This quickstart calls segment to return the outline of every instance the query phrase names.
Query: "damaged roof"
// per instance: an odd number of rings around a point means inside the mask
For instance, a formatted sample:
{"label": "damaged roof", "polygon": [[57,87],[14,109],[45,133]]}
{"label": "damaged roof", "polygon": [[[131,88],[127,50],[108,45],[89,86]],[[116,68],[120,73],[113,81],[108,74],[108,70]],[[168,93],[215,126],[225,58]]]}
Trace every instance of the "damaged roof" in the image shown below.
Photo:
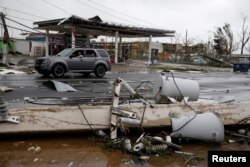
{"label": "damaged roof", "polygon": [[73,15],[71,17],[65,18],[50,20],[35,22],[32,24],[37,27],[34,28],[36,29],[45,30],[58,31],[61,33],[71,34],[72,25],[76,27],[76,33],[78,33],[84,35],[90,35],[94,36],[105,35],[110,35],[110,36],[114,35],[116,31],[119,31],[119,36],[126,37],[148,37],[151,35],[154,37],[173,37],[175,32],[174,30],[165,30],[161,29],[147,28],[123,25],[119,24],[104,22],[102,20],[99,16],[95,16],[95,17],[88,19],[86,19]]}

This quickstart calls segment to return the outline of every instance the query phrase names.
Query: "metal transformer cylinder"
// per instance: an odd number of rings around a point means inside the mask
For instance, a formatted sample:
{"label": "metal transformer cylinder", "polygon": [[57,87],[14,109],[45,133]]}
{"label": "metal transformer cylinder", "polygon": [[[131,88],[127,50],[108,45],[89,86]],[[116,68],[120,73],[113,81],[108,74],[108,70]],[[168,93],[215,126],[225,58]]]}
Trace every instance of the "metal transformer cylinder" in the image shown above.
{"label": "metal transformer cylinder", "polygon": [[156,77],[154,86],[153,90],[153,94],[156,98],[156,103],[159,103],[161,97],[167,97],[178,98],[189,97],[189,101],[194,101],[198,100],[199,96],[199,85],[197,81],[195,81],[187,79],[176,78],[168,77],[164,75],[158,74]]}
{"label": "metal transformer cylinder", "polygon": [[224,141],[224,125],[222,120],[220,116],[212,112],[207,112],[203,113],[200,113],[195,115],[172,117],[170,118],[171,120],[173,132],[171,133],[171,137],[176,138],[186,138],[200,140],[211,142],[215,142],[219,143]]}

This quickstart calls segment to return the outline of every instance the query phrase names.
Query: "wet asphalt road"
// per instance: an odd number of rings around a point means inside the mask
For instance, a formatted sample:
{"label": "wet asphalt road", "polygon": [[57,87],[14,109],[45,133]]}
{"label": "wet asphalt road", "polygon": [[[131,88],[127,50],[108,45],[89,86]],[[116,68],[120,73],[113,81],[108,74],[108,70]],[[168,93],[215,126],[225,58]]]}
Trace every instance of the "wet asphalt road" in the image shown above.
{"label": "wet asphalt road", "polygon": [[[151,94],[153,85],[157,72],[132,72],[130,73],[107,73],[104,78],[97,78],[93,75],[86,77],[79,74],[68,74],[63,77],[64,78],[56,79],[52,77],[45,78],[38,74],[34,74],[30,75],[24,74],[19,75],[15,74],[0,75],[0,85],[14,88],[14,91],[8,92],[4,94],[4,98],[9,104],[9,108],[25,107],[29,104],[24,103],[24,97],[30,97],[34,98],[41,97],[87,97],[89,98],[112,97],[113,83],[116,78],[120,77],[124,79],[135,89],[142,81],[149,81],[150,83],[142,85],[138,91],[143,94]],[[233,98],[237,101],[241,101],[250,100],[250,75],[248,74],[228,72],[214,72],[206,73],[189,71],[191,72],[174,72],[175,77],[190,79],[198,81],[200,86],[200,97],[205,98],[222,99],[226,97]],[[43,82],[47,81],[52,79],[66,83],[78,90],[77,92],[57,92],[54,90],[45,86]],[[123,90],[124,94],[127,94],[125,90]]]}

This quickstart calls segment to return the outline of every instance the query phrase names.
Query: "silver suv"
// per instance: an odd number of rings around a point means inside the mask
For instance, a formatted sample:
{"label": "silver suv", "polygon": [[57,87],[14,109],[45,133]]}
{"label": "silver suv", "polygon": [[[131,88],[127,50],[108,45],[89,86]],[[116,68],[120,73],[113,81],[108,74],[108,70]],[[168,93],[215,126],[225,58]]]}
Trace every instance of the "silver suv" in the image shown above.
{"label": "silver suv", "polygon": [[106,50],[102,49],[86,48],[69,48],[62,51],[55,56],[43,57],[37,58],[35,61],[35,68],[39,73],[45,75],[43,76],[48,76],[52,73],[54,77],[58,78],[63,76],[67,72],[74,72],[81,73],[85,75],[89,75],[90,73],[94,73],[98,77],[102,77],[105,75],[106,71],[110,71],[111,69],[110,57]]}

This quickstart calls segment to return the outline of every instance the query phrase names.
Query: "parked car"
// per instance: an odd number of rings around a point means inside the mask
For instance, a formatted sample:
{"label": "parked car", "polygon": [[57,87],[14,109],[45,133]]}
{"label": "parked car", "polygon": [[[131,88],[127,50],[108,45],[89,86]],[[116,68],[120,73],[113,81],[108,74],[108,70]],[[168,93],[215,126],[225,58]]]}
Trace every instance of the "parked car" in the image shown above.
{"label": "parked car", "polygon": [[85,75],[90,75],[88,74],[93,73],[98,77],[102,77],[105,75],[106,71],[110,71],[111,69],[110,57],[106,50],[102,49],[90,48],[69,48],[62,51],[55,56],[44,57],[40,57],[35,60],[35,64],[34,66],[36,70],[37,71],[41,74],[45,76],[50,76],[48,75],[53,74],[54,77],[58,78],[63,77],[65,73],[70,72],[72,72],[81,73]]}

